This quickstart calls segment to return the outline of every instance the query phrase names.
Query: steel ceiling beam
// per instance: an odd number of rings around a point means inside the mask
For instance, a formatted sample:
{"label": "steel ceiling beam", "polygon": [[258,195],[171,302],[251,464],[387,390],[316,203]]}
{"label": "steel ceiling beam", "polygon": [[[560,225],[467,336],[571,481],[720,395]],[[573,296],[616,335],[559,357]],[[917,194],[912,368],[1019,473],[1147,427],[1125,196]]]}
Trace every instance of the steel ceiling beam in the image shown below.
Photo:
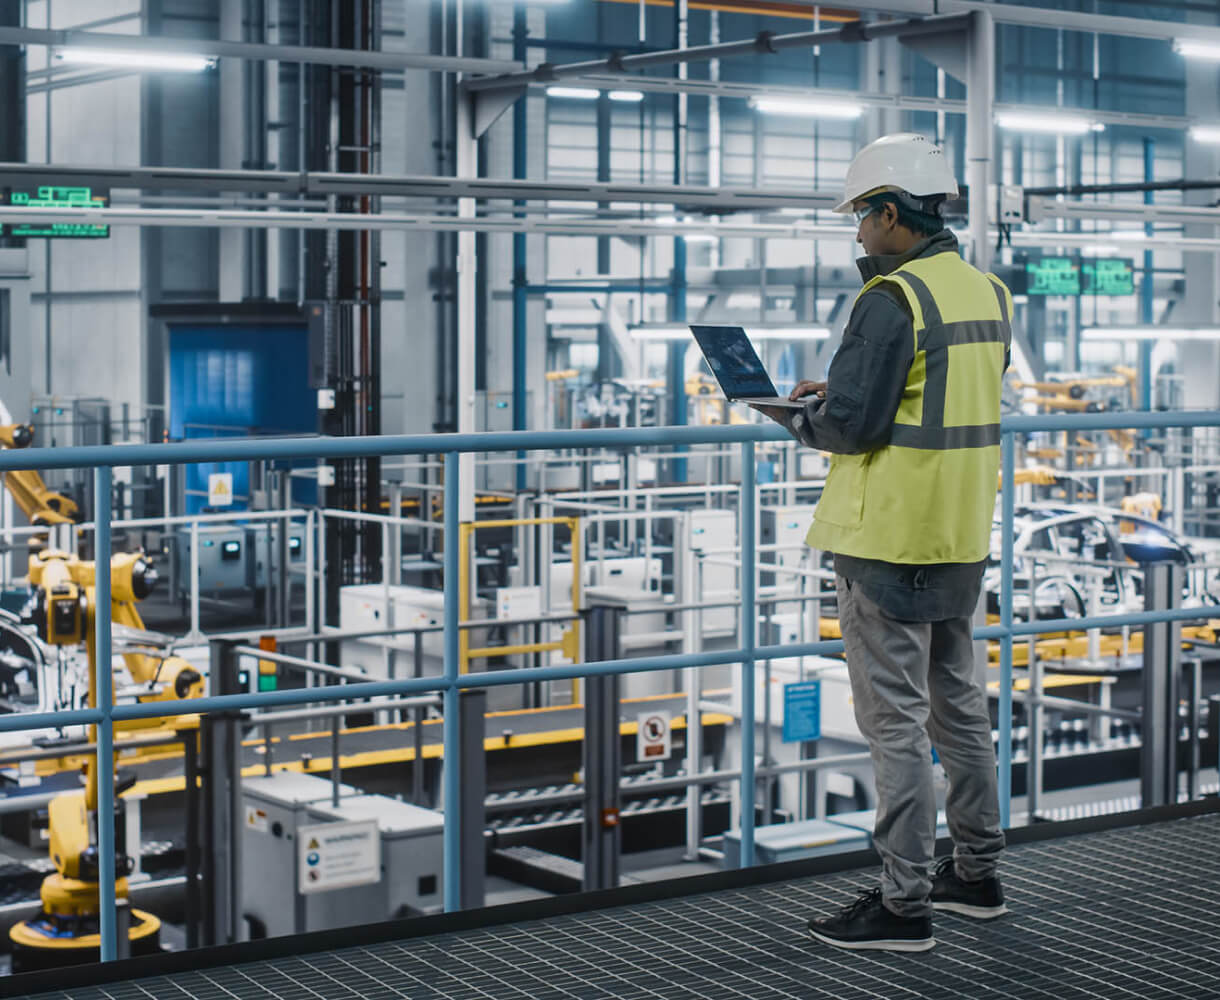
{"label": "steel ceiling beam", "polygon": [[211,56],[249,60],[266,60],[364,68],[393,72],[410,69],[487,74],[510,72],[521,69],[521,64],[514,61],[347,49],[277,45],[210,39],[125,35],[73,30],[3,27],[0,31],[0,44],[39,45],[55,47],[92,48],[141,54],[174,54]]}
{"label": "steel ceiling beam", "polygon": [[307,197],[372,195],[381,197],[506,199],[534,201],[667,204],[707,211],[765,211],[785,208],[818,209],[834,207],[840,193],[794,188],[750,188],[568,182],[453,177],[147,167],[108,167],[0,162],[0,183],[33,185],[50,183],[114,189],[261,193]]}
{"label": "steel ceiling beam", "polygon": [[[795,220],[791,223],[718,223],[712,219],[680,224],[621,219],[605,220],[519,217],[514,215],[469,217],[398,213],[377,214],[224,210],[128,208],[38,209],[0,206],[0,223],[89,223],[115,225],[170,226],[201,228],[265,228],[402,231],[524,233],[559,236],[671,237],[684,235],[709,234],[727,238],[838,239],[855,241],[855,226]],[[1111,234],[1025,231],[1011,234],[1012,246],[1080,248],[1113,238]],[[1149,243],[1158,249],[1220,252],[1220,238],[1156,234],[1155,238],[1140,234],[1129,241],[1133,249],[1141,249]],[[998,234],[990,230],[988,238],[994,240]]]}

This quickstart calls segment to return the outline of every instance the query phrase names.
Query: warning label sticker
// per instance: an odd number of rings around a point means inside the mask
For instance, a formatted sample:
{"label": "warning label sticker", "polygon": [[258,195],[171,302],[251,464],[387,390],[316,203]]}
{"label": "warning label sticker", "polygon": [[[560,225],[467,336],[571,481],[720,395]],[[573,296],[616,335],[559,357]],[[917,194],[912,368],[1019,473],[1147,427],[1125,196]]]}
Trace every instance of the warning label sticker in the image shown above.
{"label": "warning label sticker", "polygon": [[380,837],[376,819],[354,822],[338,822],[298,828],[298,891],[308,894],[379,882],[381,876]]}

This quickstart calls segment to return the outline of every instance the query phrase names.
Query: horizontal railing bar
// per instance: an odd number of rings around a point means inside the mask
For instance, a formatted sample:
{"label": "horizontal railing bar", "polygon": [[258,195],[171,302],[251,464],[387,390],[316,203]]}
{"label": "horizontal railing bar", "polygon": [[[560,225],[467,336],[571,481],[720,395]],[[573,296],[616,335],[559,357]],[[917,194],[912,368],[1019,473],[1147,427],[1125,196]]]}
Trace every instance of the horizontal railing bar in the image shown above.
{"label": "horizontal railing bar", "polygon": [[[221,439],[153,444],[84,446],[71,448],[36,448],[0,451],[0,471],[28,469],[57,469],[254,460],[340,458],[471,452],[526,451],[591,447],[609,449],[642,445],[711,444],[791,440],[786,431],[777,426],[758,424],[495,432],[486,433],[332,437]],[[1220,411],[1173,411],[1157,412],[1112,411],[1071,415],[1070,419],[1058,415],[1005,417],[1001,433],[1024,433],[1069,430],[1147,429],[1220,426]]]}

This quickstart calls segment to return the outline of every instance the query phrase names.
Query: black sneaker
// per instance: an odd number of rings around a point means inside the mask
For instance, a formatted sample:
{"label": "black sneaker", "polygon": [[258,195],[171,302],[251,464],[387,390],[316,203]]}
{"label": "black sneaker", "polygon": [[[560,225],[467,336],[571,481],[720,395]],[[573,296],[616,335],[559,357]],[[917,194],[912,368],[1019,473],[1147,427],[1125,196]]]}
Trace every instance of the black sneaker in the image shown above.
{"label": "black sneaker", "polygon": [[883,905],[880,887],[862,891],[857,899],[834,916],[810,919],[808,926],[811,934],[816,939],[830,945],[847,949],[910,952],[926,951],[934,946],[931,916],[915,917],[902,917],[893,913]]}
{"label": "black sneaker", "polygon": [[934,910],[951,912],[979,919],[993,919],[1008,912],[998,876],[994,874],[976,882],[965,882],[956,873],[955,860],[951,855],[938,861],[933,874],[931,896]]}

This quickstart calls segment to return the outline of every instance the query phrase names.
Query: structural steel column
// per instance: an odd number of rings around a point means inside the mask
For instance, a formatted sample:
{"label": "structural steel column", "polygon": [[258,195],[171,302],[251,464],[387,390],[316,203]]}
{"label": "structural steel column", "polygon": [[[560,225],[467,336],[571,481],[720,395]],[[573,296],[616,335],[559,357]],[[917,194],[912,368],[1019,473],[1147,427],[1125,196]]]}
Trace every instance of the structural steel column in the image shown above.
{"label": "structural steel column", "polygon": [[971,262],[981,270],[990,270],[991,250],[988,233],[988,187],[990,182],[993,139],[994,73],[994,22],[989,11],[976,10],[971,13],[967,47],[966,179],[969,191],[968,208]]}
{"label": "structural steel column", "polygon": [[459,895],[462,910],[485,906],[486,848],[484,838],[485,823],[486,771],[486,757],[484,738],[487,690],[462,690],[459,697],[461,725],[460,737],[462,744],[460,759],[460,826],[462,879]]}
{"label": "structural steel column", "polygon": [[[1153,264],[1153,253],[1150,247],[1146,247],[1143,253],[1143,270],[1140,301],[1141,307],[1141,323],[1151,325],[1154,321],[1154,308],[1155,280]],[[1153,343],[1151,339],[1140,340],[1139,357],[1139,408],[1146,411],[1151,409],[1152,393],[1152,363]],[[1145,136],[1143,142],[1144,181],[1151,184],[1155,179],[1155,139]],[[1153,204],[1153,190],[1144,191],[1144,204]],[[1146,222],[1144,230],[1149,237],[1155,231],[1152,222]]]}
{"label": "structural steel column", "polygon": [[[528,286],[526,237],[524,233],[514,233],[512,239],[513,254],[512,271],[512,426],[514,430],[527,430],[527,400]],[[528,92],[517,100],[513,108],[513,179],[525,179],[528,174],[527,147],[527,114]],[[524,64],[527,54],[527,10],[524,3],[514,5],[513,26],[513,60]],[[519,493],[526,488],[526,467],[522,461],[516,465],[515,483]],[[514,207],[524,208],[525,201],[514,201]],[[518,453],[518,459],[524,458],[524,453]]]}
{"label": "structural steel column", "polygon": [[[585,788],[582,855],[583,867],[583,889],[587,891],[618,887],[621,846],[620,808],[621,742],[619,722],[619,675],[593,675],[585,679],[585,732],[583,744],[583,769]],[[596,605],[589,609],[586,637],[586,662],[619,659],[619,635],[621,607]]]}
{"label": "structural steel column", "polygon": [[[475,342],[476,275],[475,232],[465,229],[457,237],[456,272],[457,352],[456,392],[457,433],[470,434],[475,432]],[[456,177],[473,177],[477,175],[477,140],[473,131],[472,100],[470,95],[458,90],[457,95],[455,144]],[[461,522],[474,521],[474,496],[475,490],[474,453],[463,453],[458,457],[460,488],[458,517]],[[475,214],[475,199],[461,197],[458,201],[458,217],[473,218]],[[451,540],[456,543],[456,526]]]}
{"label": "structural steel column", "polygon": [[[1162,622],[1144,626],[1143,681],[1143,714],[1141,728],[1141,804],[1142,808],[1177,803],[1177,753],[1181,626],[1176,622]],[[1161,611],[1176,607],[1180,602],[1183,580],[1182,567],[1169,563],[1146,563],[1144,567],[1145,611]]]}

